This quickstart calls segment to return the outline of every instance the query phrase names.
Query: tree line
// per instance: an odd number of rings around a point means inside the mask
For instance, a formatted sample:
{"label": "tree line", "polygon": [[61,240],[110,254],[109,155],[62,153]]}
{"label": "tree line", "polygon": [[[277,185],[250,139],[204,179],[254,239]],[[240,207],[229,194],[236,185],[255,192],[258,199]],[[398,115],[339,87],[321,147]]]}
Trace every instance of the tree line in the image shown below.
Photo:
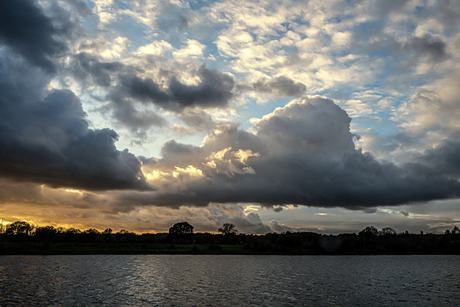
{"label": "tree line", "polygon": [[169,232],[152,234],[151,233],[139,234],[125,230],[115,232],[108,228],[102,231],[92,228],[83,231],[75,228],[66,229],[58,227],[48,226],[35,227],[24,221],[17,221],[6,226],[1,223],[0,234],[0,241],[7,242],[80,243],[132,243],[155,244],[183,244],[208,245],[212,248],[219,249],[221,245],[238,245],[245,249],[259,253],[290,254],[376,254],[389,253],[402,254],[406,253],[441,254],[460,254],[460,229],[456,226],[442,234],[425,233],[413,234],[408,232],[398,233],[391,227],[386,227],[379,230],[372,226],[368,226],[358,233],[347,233],[336,235],[327,235],[310,232],[291,232],[287,231],[279,234],[275,232],[261,235],[238,233],[234,224],[226,223],[217,229],[217,233],[194,233],[194,227],[187,222],[177,223],[170,227]]}
{"label": "tree line", "polygon": [[[176,223],[170,228],[168,233],[148,234],[137,234],[124,229],[114,232],[110,227],[101,232],[93,227],[86,230],[71,228],[66,229],[62,227],[46,226],[35,226],[25,221],[18,221],[5,225],[0,218],[0,235],[3,240],[19,242],[31,241],[38,242],[119,242],[135,242],[142,241],[143,237],[153,238],[158,242],[162,241],[166,242],[179,241],[182,243],[189,243],[197,236],[209,234],[197,234],[193,232],[194,227],[187,222]],[[224,223],[222,227],[216,230],[224,237],[232,236],[237,233],[235,225],[228,223]]]}

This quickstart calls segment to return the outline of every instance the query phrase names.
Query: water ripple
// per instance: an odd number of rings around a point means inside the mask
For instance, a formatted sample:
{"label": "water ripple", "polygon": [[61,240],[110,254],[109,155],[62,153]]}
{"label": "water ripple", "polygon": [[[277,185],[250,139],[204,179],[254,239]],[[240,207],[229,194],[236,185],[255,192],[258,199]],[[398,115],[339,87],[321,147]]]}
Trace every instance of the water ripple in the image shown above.
{"label": "water ripple", "polygon": [[460,256],[309,256],[161,255],[77,255],[73,256],[0,256],[0,306],[155,306],[370,306],[438,306],[456,305],[459,298]]}

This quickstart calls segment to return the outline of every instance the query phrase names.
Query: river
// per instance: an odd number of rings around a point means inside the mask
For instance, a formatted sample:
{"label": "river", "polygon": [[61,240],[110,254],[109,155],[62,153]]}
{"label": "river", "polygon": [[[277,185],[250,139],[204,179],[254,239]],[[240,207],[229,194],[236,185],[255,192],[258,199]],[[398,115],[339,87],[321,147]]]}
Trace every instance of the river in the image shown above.
{"label": "river", "polygon": [[39,305],[66,306],[280,306],[456,306],[460,300],[460,256],[426,255],[400,256],[258,256],[236,255],[74,255],[70,256],[0,256],[0,306],[35,306]]}

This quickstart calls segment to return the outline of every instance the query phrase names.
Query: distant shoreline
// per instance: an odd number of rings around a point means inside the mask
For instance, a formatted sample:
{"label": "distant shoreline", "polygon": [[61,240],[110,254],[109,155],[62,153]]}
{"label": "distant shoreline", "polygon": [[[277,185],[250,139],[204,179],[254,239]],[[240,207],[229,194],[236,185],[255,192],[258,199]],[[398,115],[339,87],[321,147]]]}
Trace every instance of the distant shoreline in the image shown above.
{"label": "distant shoreline", "polygon": [[142,255],[286,255],[297,256],[320,255],[329,256],[334,255],[339,256],[380,255],[460,255],[459,251],[451,252],[439,252],[434,251],[422,252],[396,252],[392,251],[384,252],[370,249],[347,252],[322,252],[306,249],[298,249],[272,250],[258,251],[246,248],[241,245],[229,244],[164,244],[153,244],[149,245],[137,243],[50,243],[25,242],[0,242],[0,256],[39,255]]}

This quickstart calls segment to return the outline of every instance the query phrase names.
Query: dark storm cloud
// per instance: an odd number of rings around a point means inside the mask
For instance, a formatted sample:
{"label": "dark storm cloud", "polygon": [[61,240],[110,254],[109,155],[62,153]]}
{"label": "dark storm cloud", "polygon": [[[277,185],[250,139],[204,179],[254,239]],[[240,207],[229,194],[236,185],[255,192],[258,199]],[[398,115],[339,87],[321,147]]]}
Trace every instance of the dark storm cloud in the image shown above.
{"label": "dark storm cloud", "polygon": [[[421,37],[413,36],[402,42],[397,40],[388,34],[380,30],[369,30],[367,26],[362,26],[362,28],[353,34],[353,40],[352,44],[354,48],[357,48],[366,53],[370,51],[387,50],[395,60],[399,61],[402,65],[398,68],[407,68],[422,62],[435,63],[439,63],[447,60],[450,56],[447,50],[447,44],[441,39],[428,34]],[[374,41],[371,43],[368,41]]]}
{"label": "dark storm cloud", "polygon": [[302,94],[306,91],[306,87],[303,83],[295,82],[289,78],[284,76],[279,76],[281,77],[277,77],[267,80],[262,80],[264,79],[259,80],[253,84],[253,90],[258,93],[267,94],[272,94],[272,95],[288,97],[293,96],[298,96]]}
{"label": "dark storm cloud", "polygon": [[54,72],[56,68],[53,57],[57,56],[67,49],[66,44],[56,39],[60,35],[68,30],[64,28],[56,28],[53,24],[50,18],[44,15],[35,2],[30,0],[4,0],[0,2],[0,43],[3,43],[16,52],[32,64],[43,68],[49,72]]}
{"label": "dark storm cloud", "polygon": [[[71,63],[68,67],[69,72],[75,79],[79,81],[83,88],[96,85],[104,88],[113,89],[104,97],[111,101],[97,110],[104,112],[110,111],[111,116],[127,127],[137,138],[144,139],[149,128],[153,126],[162,127],[168,124],[165,119],[151,110],[139,110],[136,105],[136,101],[130,98],[130,95],[125,93],[125,89],[117,83],[125,84],[127,71],[131,73],[129,79],[134,80],[131,84],[134,86],[133,92],[137,90],[138,80],[142,80],[135,76],[135,72],[139,72],[139,69],[116,61],[103,61],[97,56],[86,51],[75,54],[71,59]],[[105,47],[105,41],[98,41],[96,42],[81,44],[79,48],[96,53]],[[139,88],[140,92],[145,89]],[[142,96],[143,92],[138,94]]]}
{"label": "dark storm cloud", "polygon": [[153,126],[162,127],[167,125],[167,121],[165,119],[154,112],[149,110],[138,110],[135,105],[135,102],[116,95],[109,95],[108,98],[111,98],[111,102],[99,109],[103,111],[111,110],[111,116],[127,127],[133,133],[139,138],[144,138],[149,128]]}
{"label": "dark storm cloud", "polygon": [[178,119],[182,120],[186,125],[198,131],[209,131],[215,124],[210,116],[200,109],[213,108],[225,108],[235,95],[233,91],[235,82],[233,77],[213,69],[209,69],[203,65],[190,73],[199,79],[198,85],[187,85],[180,82],[178,73],[161,71],[159,76],[166,79],[164,83],[158,83],[150,78],[142,78],[137,75],[143,73],[143,69],[137,65],[126,65],[119,62],[105,61],[93,54],[104,48],[106,42],[87,43],[80,45],[81,49],[86,51],[78,53],[71,58],[71,63],[68,67],[69,73],[85,87],[96,85],[110,90],[105,98],[111,102],[98,109],[102,111],[109,111],[114,119],[126,126],[138,137],[143,138],[147,130],[153,126],[162,127],[167,125],[167,121],[152,110],[144,110],[140,111],[137,104],[141,103],[147,106],[156,106],[176,113]]}
{"label": "dark storm cloud", "polygon": [[106,87],[111,86],[113,80],[117,73],[123,70],[124,66],[121,62],[105,62],[101,61],[94,56],[85,52],[82,52],[75,55],[73,59],[72,65],[70,67],[72,73],[74,77],[83,83],[92,82],[92,86],[95,82],[95,84]]}
{"label": "dark storm cloud", "polygon": [[70,187],[89,190],[118,189],[151,189],[144,179],[141,170],[141,162],[133,155],[127,151],[118,151],[114,145],[118,137],[115,131],[109,129],[95,130],[89,129],[80,101],[70,90],[55,90],[47,94],[44,88],[49,80],[33,68],[28,68],[0,57],[0,107],[1,111],[0,116],[0,176],[19,181],[25,181],[46,184],[52,187]]}
{"label": "dark storm cloud", "polygon": [[[219,132],[208,137],[200,149],[208,152],[208,158],[200,161],[189,161],[191,165],[202,170],[203,176],[199,178],[185,178],[181,182],[177,179],[153,194],[139,195],[132,196],[136,200],[144,204],[170,206],[190,205],[203,206],[211,202],[220,203],[257,203],[267,206],[273,206],[283,204],[295,204],[322,207],[342,207],[350,209],[374,208],[381,205],[395,205],[456,197],[460,196],[460,185],[457,172],[451,171],[446,173],[435,161],[441,161],[440,155],[451,164],[459,163],[451,153],[455,152],[457,144],[440,146],[432,158],[427,154],[425,163],[412,163],[397,165],[376,160],[372,155],[355,149],[353,141],[354,136],[349,129],[350,119],[346,113],[329,99],[315,98],[303,98],[282,108],[278,109],[255,125],[258,131],[256,135],[230,126],[221,128]],[[165,145],[165,155],[171,145],[187,156],[186,146],[175,143]],[[160,161],[154,167],[165,171],[168,167]],[[247,155],[248,159],[241,159],[243,154]]]}
{"label": "dark storm cloud", "polygon": [[181,107],[188,107],[196,105],[206,108],[209,107],[222,107],[227,105],[229,101],[233,96],[231,92],[234,86],[234,81],[231,76],[218,72],[220,71],[207,69],[205,66],[201,66],[198,72],[198,76],[201,80],[201,84],[189,86],[182,83],[173,77],[170,82],[169,89],[175,101],[177,101]]}
{"label": "dark storm cloud", "polygon": [[178,111],[190,107],[211,108],[228,106],[227,105],[233,96],[232,90],[234,86],[234,81],[232,77],[215,70],[206,68],[203,64],[197,71],[197,75],[200,80],[199,85],[187,85],[182,83],[173,75],[168,82],[168,89],[161,88],[159,84],[155,83],[152,79],[143,79],[133,75],[121,76],[122,87],[121,91],[132,98],[138,100],[145,102],[150,102],[164,109]]}
{"label": "dark storm cloud", "polygon": [[424,154],[419,160],[424,163],[433,167],[440,172],[456,177],[460,177],[460,133],[457,133],[457,135],[452,136],[451,139],[446,139],[439,145],[436,148],[427,150]]}
{"label": "dark storm cloud", "polygon": [[446,49],[446,43],[439,39],[426,34],[425,36],[421,37],[413,37],[406,43],[402,44],[401,49],[414,53],[416,57],[420,57],[427,56],[431,62],[437,63],[442,61],[446,59],[448,55]]}
{"label": "dark storm cloud", "polygon": [[232,77],[203,65],[194,73],[201,81],[196,85],[188,85],[181,83],[175,75],[169,76],[165,87],[149,78],[144,79],[137,76],[138,70],[133,67],[122,67],[114,63],[100,63],[93,57],[84,56],[81,57],[83,61],[79,58],[81,71],[90,73],[95,80],[100,80],[101,85],[109,85],[117,75],[118,85],[114,86],[107,96],[110,101],[103,109],[111,111],[113,117],[138,135],[145,131],[151,126],[165,126],[168,122],[152,111],[140,112],[134,105],[139,102],[148,106],[153,105],[176,113],[179,118],[190,127],[200,131],[207,131],[215,125],[209,115],[199,110],[209,108],[225,108],[234,96],[233,90],[235,81]]}

